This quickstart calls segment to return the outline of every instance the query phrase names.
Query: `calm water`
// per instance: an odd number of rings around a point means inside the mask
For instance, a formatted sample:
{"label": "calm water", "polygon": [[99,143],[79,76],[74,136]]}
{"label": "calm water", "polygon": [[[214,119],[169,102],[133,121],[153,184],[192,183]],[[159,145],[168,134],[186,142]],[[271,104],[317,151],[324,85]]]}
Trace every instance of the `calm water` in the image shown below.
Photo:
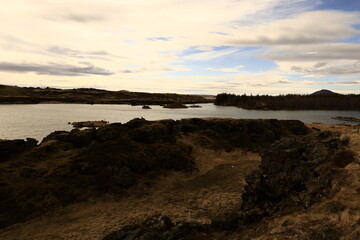
{"label": "calm water", "polygon": [[14,139],[30,137],[40,140],[52,132],[58,130],[71,130],[72,126],[67,122],[94,120],[105,120],[111,122],[120,122],[124,123],[136,117],[143,117],[148,120],[171,119],[177,120],[182,118],[205,117],[219,117],[232,118],[255,119],[266,119],[270,118],[281,119],[297,119],[307,123],[319,122],[324,123],[343,123],[340,121],[331,119],[332,116],[339,116],[360,117],[359,111],[273,111],[246,110],[234,107],[230,107],[216,106],[212,104],[201,104],[202,108],[174,109],[165,109],[159,106],[154,106],[149,110],[143,110],[141,106],[119,105],[97,105],[75,104],[45,104],[23,105],[0,105],[0,139]]}

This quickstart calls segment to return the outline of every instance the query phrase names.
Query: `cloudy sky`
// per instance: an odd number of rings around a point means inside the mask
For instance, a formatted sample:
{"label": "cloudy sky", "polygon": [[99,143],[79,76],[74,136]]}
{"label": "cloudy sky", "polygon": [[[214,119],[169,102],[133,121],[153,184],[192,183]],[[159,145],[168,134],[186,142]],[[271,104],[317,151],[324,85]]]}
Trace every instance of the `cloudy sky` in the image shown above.
{"label": "cloudy sky", "polygon": [[214,94],[222,92],[263,94],[308,93],[321,89],[330,89],[337,92],[360,94],[360,0],[141,0],[0,0],[0,84],[67,88],[92,87],[113,90],[125,89],[135,91],[191,93],[198,94]]}

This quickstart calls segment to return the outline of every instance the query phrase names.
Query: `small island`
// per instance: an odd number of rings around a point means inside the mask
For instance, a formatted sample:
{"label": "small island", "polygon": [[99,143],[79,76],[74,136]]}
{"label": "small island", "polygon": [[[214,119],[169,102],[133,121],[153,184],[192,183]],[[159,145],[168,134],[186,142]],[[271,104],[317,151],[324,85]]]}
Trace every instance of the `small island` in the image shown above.
{"label": "small island", "polygon": [[86,127],[91,128],[95,127],[96,128],[104,126],[108,124],[110,122],[102,120],[100,121],[89,121],[73,122],[68,124],[70,124],[75,128],[82,128]]}
{"label": "small island", "polygon": [[341,120],[341,121],[356,122],[360,122],[360,118],[352,117],[338,116],[334,116],[336,117],[332,117],[332,119]]}
{"label": "small island", "polygon": [[151,107],[147,105],[144,105],[143,104],[142,109],[151,109]]}
{"label": "small island", "polygon": [[181,103],[170,103],[172,104],[167,104],[162,107],[165,108],[174,108],[172,109],[181,108],[188,108],[187,106]]}

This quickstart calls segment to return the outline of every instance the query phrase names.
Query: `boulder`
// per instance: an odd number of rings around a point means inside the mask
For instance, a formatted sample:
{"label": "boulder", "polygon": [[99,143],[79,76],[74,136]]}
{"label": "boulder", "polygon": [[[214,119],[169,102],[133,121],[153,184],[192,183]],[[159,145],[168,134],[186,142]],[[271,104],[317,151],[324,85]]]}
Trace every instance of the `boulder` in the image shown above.
{"label": "boulder", "polygon": [[16,155],[32,148],[36,147],[38,142],[37,140],[30,138],[25,139],[27,140],[0,140],[0,162],[5,161]]}

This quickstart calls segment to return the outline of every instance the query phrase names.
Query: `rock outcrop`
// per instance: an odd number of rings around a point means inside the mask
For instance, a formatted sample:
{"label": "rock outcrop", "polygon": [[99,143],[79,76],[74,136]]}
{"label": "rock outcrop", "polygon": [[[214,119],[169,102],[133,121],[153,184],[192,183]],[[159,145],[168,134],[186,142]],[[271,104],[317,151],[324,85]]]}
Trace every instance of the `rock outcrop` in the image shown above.
{"label": "rock outcrop", "polygon": [[159,240],[180,239],[189,235],[195,235],[199,233],[204,233],[209,231],[209,226],[207,225],[191,222],[178,222],[175,224],[171,221],[169,217],[159,214],[150,217],[146,219],[143,223],[139,224],[131,225],[127,226],[120,230],[112,233],[102,239],[105,240],[133,240],[137,239],[148,240]]}
{"label": "rock outcrop", "polygon": [[75,128],[82,128],[86,127],[90,128],[97,127],[101,127],[107,125],[109,122],[102,120],[98,121],[89,121],[73,122],[68,124],[70,124]]}
{"label": "rock outcrop", "polygon": [[[56,207],[63,206],[100,196],[111,195],[120,198],[126,193],[126,189],[142,182],[147,182],[170,171],[196,171],[192,150],[194,146],[179,141],[182,135],[191,135],[201,145],[211,149],[220,149],[231,151],[236,148],[247,149],[253,151],[261,151],[267,148],[274,142],[286,136],[303,135],[307,134],[309,130],[299,121],[257,120],[211,119],[212,120],[196,119],[149,121],[142,119],[135,119],[125,124],[116,123],[106,125],[97,129],[93,128],[84,130],[75,129],[70,132],[60,131],[52,133],[43,140],[40,145],[36,146],[36,142],[29,140],[20,142],[16,141],[0,142],[0,146],[10,146],[8,152],[2,151],[7,157],[2,160],[0,180],[0,228],[19,222],[24,221],[34,216],[40,215]],[[19,144],[24,151],[20,154],[14,151]]]}
{"label": "rock outcrop", "polygon": [[[184,223],[190,228],[186,230],[186,235],[190,239],[200,232],[205,235],[220,231],[238,231],[254,229],[255,234],[261,234],[255,225],[267,217],[281,216],[308,209],[314,204],[329,198],[333,193],[332,182],[336,175],[337,169],[345,167],[354,160],[353,152],[343,148],[339,142],[339,135],[328,131],[300,136],[285,137],[276,142],[272,146],[262,153],[262,161],[259,169],[246,177],[247,184],[243,193],[241,207],[236,211],[228,213],[213,220],[210,226],[190,223]],[[140,239],[182,239],[183,235],[176,235],[176,228],[169,226],[165,232],[144,227],[146,221],[142,224],[129,226],[107,236],[103,240]],[[312,230],[296,239],[339,239],[340,234],[329,226],[314,230]],[[336,203],[327,205],[328,211],[341,211],[342,206]],[[159,238],[152,238],[147,235],[149,231]]]}
{"label": "rock outcrop", "polygon": [[8,160],[11,157],[15,155],[35,147],[37,144],[37,140],[30,138],[25,139],[27,140],[0,140],[0,162]]}

